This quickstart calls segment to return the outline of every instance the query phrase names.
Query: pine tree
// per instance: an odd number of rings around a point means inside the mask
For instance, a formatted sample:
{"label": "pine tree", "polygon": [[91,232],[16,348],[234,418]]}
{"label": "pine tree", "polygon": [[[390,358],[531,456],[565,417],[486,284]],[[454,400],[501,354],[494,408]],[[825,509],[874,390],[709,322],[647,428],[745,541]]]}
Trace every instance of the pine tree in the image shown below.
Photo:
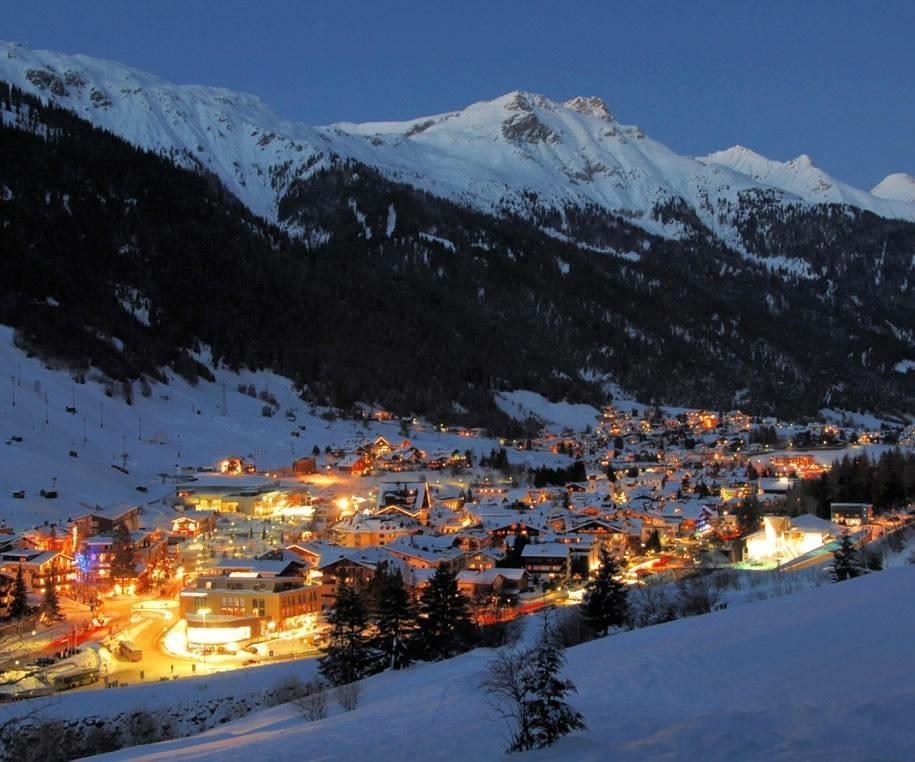
{"label": "pine tree", "polygon": [[582,608],[582,612],[588,625],[600,636],[606,635],[610,627],[619,627],[624,625],[628,618],[627,587],[618,579],[619,568],[614,558],[606,549],[602,549],[600,555],[600,566],[596,576],[587,584]]}
{"label": "pine tree", "polygon": [[115,526],[112,538],[110,573],[112,580],[133,579],[136,575],[133,544],[128,528],[124,522],[120,522]]}
{"label": "pine tree", "polygon": [[9,608],[9,617],[12,619],[21,619],[28,614],[29,609],[27,592],[21,562],[17,570],[17,572],[13,588],[12,598]]}
{"label": "pine tree", "polygon": [[844,531],[839,546],[833,555],[834,557],[831,573],[832,580],[835,582],[843,581],[859,576],[864,573],[859,560],[857,551],[852,542],[849,533]]}
{"label": "pine tree", "polygon": [[56,587],[55,570],[52,569],[46,574],[43,599],[41,605],[41,609],[42,617],[47,621],[56,621],[62,619]]}
{"label": "pine tree", "polygon": [[439,660],[451,657],[465,649],[468,644],[472,625],[468,611],[468,601],[458,590],[455,574],[442,563],[432,576],[428,585],[423,591],[420,598],[417,635],[415,641],[418,656],[427,660]]}
{"label": "pine tree", "polygon": [[341,584],[338,589],[335,604],[328,617],[328,621],[331,626],[330,644],[325,655],[320,659],[319,671],[332,685],[339,686],[359,680],[371,673],[372,654],[368,639],[365,633],[368,622],[366,609],[358,593],[349,585]]}
{"label": "pine tree", "polygon": [[416,631],[416,615],[404,583],[400,568],[385,573],[376,616],[377,633],[373,639],[372,644],[383,668],[402,669],[409,666],[412,662],[409,646]]}
{"label": "pine tree", "polygon": [[659,533],[657,529],[654,529],[650,534],[646,543],[646,550],[656,552],[661,552],[662,546]]}
{"label": "pine tree", "polygon": [[586,729],[583,717],[566,702],[566,697],[577,690],[572,682],[559,676],[565,662],[564,653],[549,625],[548,619],[544,624],[544,630],[538,643],[530,654],[530,663],[522,682],[529,697],[526,700],[526,715],[529,725],[530,741],[533,748],[549,747],[562,737],[573,731]]}

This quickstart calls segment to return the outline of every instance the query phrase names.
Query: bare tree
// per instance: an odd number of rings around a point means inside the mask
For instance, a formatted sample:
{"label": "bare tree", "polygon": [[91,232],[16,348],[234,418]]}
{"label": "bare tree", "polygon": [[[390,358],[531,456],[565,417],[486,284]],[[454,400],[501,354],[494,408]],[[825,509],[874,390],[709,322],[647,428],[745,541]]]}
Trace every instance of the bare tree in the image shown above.
{"label": "bare tree", "polygon": [[678,601],[681,616],[690,616],[706,614],[718,607],[720,592],[706,575],[697,575],[683,580],[678,585],[679,590]]}
{"label": "bare tree", "polygon": [[531,725],[527,710],[528,706],[526,685],[527,653],[512,648],[499,651],[489,664],[487,676],[481,685],[487,693],[490,706],[507,725],[508,752],[532,748]]}
{"label": "bare tree", "polygon": [[312,721],[323,719],[327,716],[328,705],[327,686],[320,678],[315,678],[304,685],[304,693],[293,702],[307,720]]}
{"label": "bare tree", "polygon": [[355,709],[358,705],[361,694],[361,683],[358,681],[355,681],[339,686],[335,690],[335,697],[338,704],[347,712]]}
{"label": "bare tree", "polygon": [[641,583],[631,589],[630,595],[632,624],[636,627],[645,627],[677,619],[677,602],[665,584],[659,584]]}

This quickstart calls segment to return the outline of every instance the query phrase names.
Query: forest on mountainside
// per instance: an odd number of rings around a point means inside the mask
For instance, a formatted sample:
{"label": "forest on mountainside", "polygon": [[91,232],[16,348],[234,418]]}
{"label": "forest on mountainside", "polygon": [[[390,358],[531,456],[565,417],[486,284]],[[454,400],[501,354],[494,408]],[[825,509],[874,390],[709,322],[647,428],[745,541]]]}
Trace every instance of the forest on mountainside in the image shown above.
{"label": "forest on mountainside", "polygon": [[[284,224],[324,233],[312,246],[251,214],[212,176],[175,167],[168,158],[144,152],[64,111],[0,84],[0,236],[4,273],[0,290],[0,322],[15,326],[21,346],[84,373],[92,366],[120,384],[161,379],[164,366],[192,379],[210,374],[191,354],[205,346],[230,367],[270,368],[293,379],[310,400],[346,408],[359,400],[439,420],[481,425],[504,433],[520,431],[493,403],[493,390],[532,389],[552,398],[599,403],[608,399],[601,383],[613,379],[645,401],[812,416],[824,405],[896,412],[912,410],[915,374],[896,374],[891,367],[911,348],[903,331],[915,328],[914,308],[904,296],[871,297],[873,277],[901,277],[915,244],[915,226],[865,215],[831,228],[828,215],[768,223],[763,245],[791,257],[806,246],[830,265],[821,241],[830,240],[836,261],[829,282],[789,277],[748,260],[698,230],[680,242],[655,238],[621,220],[583,209],[569,219],[594,231],[603,246],[641,253],[625,259],[548,236],[524,219],[491,217],[384,178],[369,167],[342,161],[294,185],[280,206]],[[882,245],[883,263],[860,262],[854,251]],[[392,208],[397,225],[387,233]]]}

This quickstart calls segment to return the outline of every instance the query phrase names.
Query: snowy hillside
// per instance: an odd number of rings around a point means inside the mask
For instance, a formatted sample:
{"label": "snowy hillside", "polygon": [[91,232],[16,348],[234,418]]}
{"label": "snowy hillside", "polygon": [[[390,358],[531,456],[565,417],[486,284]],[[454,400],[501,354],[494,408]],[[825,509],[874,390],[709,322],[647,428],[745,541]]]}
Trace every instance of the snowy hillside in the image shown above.
{"label": "snowy hillside", "polygon": [[[235,373],[217,368],[215,384],[203,381],[194,386],[169,372],[169,384],[152,384],[148,398],[135,387],[131,406],[121,396],[107,397],[106,384],[95,380],[76,385],[68,372],[47,369],[37,358],[29,358],[13,345],[11,328],[0,326],[0,367],[4,368],[0,406],[0,524],[21,531],[46,521],[60,521],[99,507],[105,511],[120,505],[147,505],[153,514],[171,510],[158,499],[174,495],[174,482],[162,477],[174,475],[178,466],[210,466],[228,455],[247,457],[266,470],[290,465],[293,458],[311,454],[313,447],[342,446],[354,437],[397,436],[397,423],[372,423],[366,428],[351,421],[327,421],[310,412],[287,379],[265,371]],[[429,450],[473,449],[478,455],[499,445],[493,440],[426,431],[414,433],[410,440]],[[273,417],[262,417],[264,402],[237,391],[241,383],[270,393],[279,404]],[[41,490],[59,492],[57,499],[41,497]],[[293,423],[286,419],[286,410],[297,416]],[[23,500],[12,494],[24,490]]]}
{"label": "snowy hillside", "polygon": [[[806,156],[781,165],[739,148],[696,159],[683,156],[645,135],[638,127],[619,124],[599,98],[574,98],[562,104],[531,93],[515,92],[452,113],[396,122],[311,127],[282,119],[255,97],[215,88],[172,84],[114,62],[28,49],[18,44],[0,43],[0,77],[31,93],[59,104],[140,146],[168,154],[180,164],[210,169],[253,211],[273,221],[280,221],[279,205],[296,180],[305,179],[337,158],[357,160],[380,170],[386,177],[487,212],[513,212],[530,218],[554,211],[561,220],[552,231],[563,236],[568,211],[595,207],[620,216],[648,231],[675,239],[684,233],[683,222],[668,211],[684,203],[701,221],[729,243],[736,243],[732,217],[744,191],[770,191],[780,203],[847,203],[886,217],[915,220],[915,202],[893,194],[880,198],[840,183],[811,165]],[[321,231],[298,231],[319,236]]]}
{"label": "snowy hillside", "polygon": [[558,434],[564,429],[583,431],[589,427],[594,428],[599,420],[600,412],[591,405],[570,403],[566,401],[552,402],[536,392],[525,390],[518,390],[510,392],[497,392],[495,396],[497,405],[508,415],[521,422],[534,418],[550,429],[555,429]]}
{"label": "snowy hillside", "polygon": [[[904,567],[782,598],[630,632],[569,649],[566,673],[580,689],[572,702],[584,715],[590,730],[565,739],[552,749],[531,754],[531,759],[756,760],[910,759],[915,736],[909,717],[915,709],[915,676],[906,666],[911,658],[911,632],[915,624],[915,567]],[[363,700],[355,711],[308,723],[290,705],[271,709],[192,738],[118,751],[106,759],[156,760],[213,759],[230,762],[268,753],[271,759],[381,760],[409,758],[427,760],[504,759],[502,731],[479,687],[490,652],[479,650],[446,662],[415,667],[404,673],[387,673],[365,680]]]}

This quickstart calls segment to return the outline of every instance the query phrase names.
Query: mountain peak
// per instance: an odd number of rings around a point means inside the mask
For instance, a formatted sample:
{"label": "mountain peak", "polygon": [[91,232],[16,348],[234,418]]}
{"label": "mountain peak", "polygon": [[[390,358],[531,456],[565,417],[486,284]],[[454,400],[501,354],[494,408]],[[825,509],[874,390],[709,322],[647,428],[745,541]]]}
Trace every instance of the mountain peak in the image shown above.
{"label": "mountain peak", "polygon": [[806,153],[798,156],[786,163],[792,166],[797,166],[805,168],[814,166],[813,162],[810,156]]}
{"label": "mountain peak", "polygon": [[915,176],[904,173],[894,173],[887,176],[870,191],[872,195],[882,199],[900,201],[911,203],[915,203]]}
{"label": "mountain peak", "polygon": [[615,121],[615,117],[611,113],[604,102],[600,97],[594,96],[584,97],[580,95],[565,102],[563,106],[570,110],[607,121],[611,122]]}

